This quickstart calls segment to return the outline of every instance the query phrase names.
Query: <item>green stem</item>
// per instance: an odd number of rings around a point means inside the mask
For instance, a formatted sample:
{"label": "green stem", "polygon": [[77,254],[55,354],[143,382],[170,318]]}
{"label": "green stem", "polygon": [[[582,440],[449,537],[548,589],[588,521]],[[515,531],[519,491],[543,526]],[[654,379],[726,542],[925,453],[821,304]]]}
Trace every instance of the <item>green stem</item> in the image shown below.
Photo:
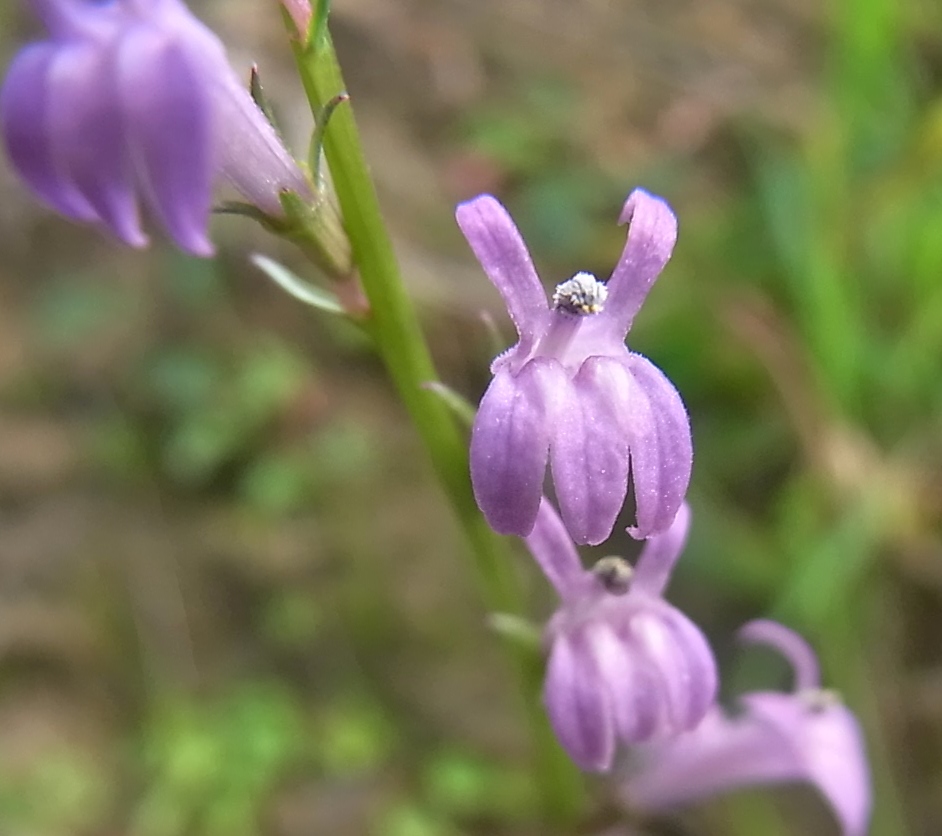
{"label": "green stem", "polygon": [[[394,384],[430,456],[434,468],[471,547],[475,568],[488,610],[518,614],[523,612],[523,597],[505,541],[493,533],[476,507],[468,476],[467,443],[445,401],[424,386],[438,378],[414,306],[406,293],[364,156],[351,107],[342,104],[333,114],[324,136],[323,149],[353,251],[353,257],[371,310],[367,325]],[[583,805],[581,778],[553,738],[538,698],[542,675],[540,662],[530,650],[505,642],[530,718],[534,754],[547,812],[560,822],[571,822]],[[326,102],[346,90],[329,32],[306,48],[292,38],[296,63],[313,113],[318,113]]]}

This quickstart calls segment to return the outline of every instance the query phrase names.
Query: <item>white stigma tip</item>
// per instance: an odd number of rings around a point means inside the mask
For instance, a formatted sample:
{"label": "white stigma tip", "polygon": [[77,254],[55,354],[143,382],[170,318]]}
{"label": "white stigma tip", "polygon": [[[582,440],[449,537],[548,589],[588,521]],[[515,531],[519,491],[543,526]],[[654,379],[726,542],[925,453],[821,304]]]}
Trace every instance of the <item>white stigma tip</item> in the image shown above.
{"label": "white stigma tip", "polygon": [[606,285],[591,274],[586,272],[581,272],[556,287],[553,297],[554,308],[576,315],[587,315],[600,313],[603,309],[608,293]]}

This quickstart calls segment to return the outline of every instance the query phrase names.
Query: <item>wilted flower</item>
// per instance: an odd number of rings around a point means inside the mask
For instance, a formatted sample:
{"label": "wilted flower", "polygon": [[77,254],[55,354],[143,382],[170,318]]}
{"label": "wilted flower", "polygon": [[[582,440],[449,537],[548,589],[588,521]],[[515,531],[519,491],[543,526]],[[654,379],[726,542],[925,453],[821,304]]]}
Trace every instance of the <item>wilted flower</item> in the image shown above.
{"label": "wilted flower", "polygon": [[746,625],[739,634],[747,641],[767,644],[777,649],[793,666],[796,680],[794,693],[756,692],[741,696],[742,712],[731,717],[715,706],[696,730],[670,740],[643,747],[638,768],[625,785],[626,798],[634,808],[658,811],[714,794],[758,784],[806,781],[813,784],[832,808],[846,836],[862,836],[866,831],[871,805],[870,779],[862,732],[855,717],[832,692],[821,690],[817,661],[811,648],[796,633],[772,621],[755,621]]}
{"label": "wilted flower", "polygon": [[504,299],[519,336],[517,344],[492,362],[494,377],[482,401],[472,432],[471,473],[477,501],[492,527],[500,533],[528,535],[539,507],[546,467],[549,458],[561,513],[569,532],[578,543],[599,543],[608,537],[625,500],[630,467],[637,513],[636,537],[643,538],[668,528],[685,494],[689,481],[692,459],[689,422],[682,402],[672,383],[649,360],[628,350],[624,339],[649,290],[670,257],[676,237],[676,219],[664,201],[638,189],[627,198],[619,222],[630,224],[624,252],[606,284],[583,272],[557,286],[550,307],[526,247],[509,214],[495,198],[485,194],[457,207],[457,220],[479,262]]}
{"label": "wilted flower", "polygon": [[549,719],[562,745],[582,769],[606,771],[612,764],[617,741],[636,743],[685,731],[698,724],[715,698],[717,683],[715,660],[704,636],[690,620],[661,597],[686,538],[690,510],[682,504],[670,529],[647,540],[634,571],[621,558],[604,558],[590,571],[583,569],[573,543],[551,505],[543,499],[532,533],[526,539],[527,546],[561,597],[562,604],[547,626],[546,638],[550,648],[544,692]]}
{"label": "wilted flower", "polygon": [[306,179],[229,65],[221,41],[189,12],[182,0],[31,0],[30,4],[49,31],[49,39],[25,47],[11,63],[0,97],[0,122],[7,151],[16,170],[37,195],[69,218],[101,224],[132,247],[147,244],[139,219],[138,198],[142,198],[179,247],[202,256],[213,252],[207,234],[213,180],[219,175],[229,180],[251,203],[269,215],[280,215],[279,191],[307,192]]}

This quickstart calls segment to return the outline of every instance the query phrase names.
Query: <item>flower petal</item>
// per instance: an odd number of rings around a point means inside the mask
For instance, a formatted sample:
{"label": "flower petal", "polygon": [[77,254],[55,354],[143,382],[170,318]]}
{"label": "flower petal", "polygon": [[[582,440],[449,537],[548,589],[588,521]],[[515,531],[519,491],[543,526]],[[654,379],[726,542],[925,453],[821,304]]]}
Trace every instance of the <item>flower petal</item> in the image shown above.
{"label": "flower petal", "polygon": [[620,259],[607,284],[608,296],[603,316],[610,323],[613,331],[626,334],[654,282],[669,260],[677,237],[677,219],[664,200],[637,188],[629,195],[618,222],[629,224],[627,241]]}
{"label": "flower petal", "polygon": [[691,516],[689,506],[683,501],[668,529],[647,539],[638,558],[632,580],[632,589],[659,598],[666,588],[675,565],[683,550],[687,540]]}
{"label": "flower petal", "polygon": [[629,529],[631,536],[641,539],[669,528],[686,494],[691,475],[693,455],[689,418],[677,390],[664,374],[647,359],[632,353],[624,362],[638,388],[638,401],[630,406],[625,417],[629,428],[637,421],[639,440],[631,439],[632,480],[635,493],[637,526]]}
{"label": "flower petal", "polygon": [[812,706],[806,694],[755,693],[741,698],[750,716],[769,725],[777,731],[783,744],[791,747],[801,768],[799,777],[812,783],[830,805],[842,825],[844,836],[862,836],[866,831],[871,809],[871,784],[863,734],[853,713],[841,704]]}
{"label": "flower petal", "polygon": [[682,685],[678,690],[679,695],[677,721],[682,728],[689,730],[700,722],[709,708],[716,700],[719,680],[716,662],[712,649],[702,631],[684,614],[670,605],[666,605],[667,611],[662,620],[672,636],[677,652],[678,668],[674,674],[676,682]]}
{"label": "flower petal", "polygon": [[632,617],[630,624],[632,638],[650,667],[659,674],[664,709],[662,733],[673,735],[693,728],[702,718],[715,697],[717,688],[717,674],[712,652],[699,630],[674,608],[663,603],[663,611],[643,610]]}
{"label": "flower petal", "polygon": [[281,141],[277,133],[224,60],[213,76],[212,92],[220,126],[218,141],[221,173],[246,199],[269,215],[280,216],[283,212],[279,197],[282,190],[289,190],[311,199],[310,191],[302,172]]}
{"label": "flower petal", "polygon": [[712,795],[760,783],[795,780],[800,776],[801,768],[791,752],[767,726],[744,717],[733,720],[726,718],[719,706],[714,706],[694,730],[642,747],[639,752],[639,763],[624,785],[623,793],[630,806],[651,812],[662,811]]}
{"label": "flower petal", "polygon": [[572,381],[561,382],[559,415],[555,424],[551,446],[551,466],[561,513],[567,529],[576,543],[599,544],[608,538],[625,500],[629,468],[629,438],[618,419],[618,408],[630,395],[620,390],[626,378],[620,360],[606,357],[592,357],[585,361]]}
{"label": "flower petal", "polygon": [[77,191],[66,175],[54,153],[47,117],[49,110],[49,71],[58,51],[58,46],[48,43],[29,45],[15,58],[7,72],[0,96],[0,122],[7,154],[17,172],[37,196],[65,216],[82,221],[97,221],[98,214]]}
{"label": "flower petal", "polygon": [[546,498],[542,497],[533,530],[526,538],[527,547],[548,579],[553,585],[560,597],[564,599],[583,588],[581,581],[585,575],[579,556],[571,538],[558,514]]}
{"label": "flower petal", "polygon": [[750,643],[764,644],[775,649],[791,664],[795,677],[794,689],[798,691],[820,688],[820,670],[816,655],[811,647],[801,635],[779,623],[769,620],[758,619],[747,623],[738,632],[738,640]]}
{"label": "flower petal", "polygon": [[126,150],[122,112],[114,79],[113,53],[106,47],[94,41],[61,48],[50,67],[49,85],[49,128],[55,155],[71,181],[96,212],[101,222],[129,246],[144,247],[148,239],[142,231],[135,197],[131,167]]}
{"label": "flower petal", "polygon": [[127,122],[127,136],[151,207],[177,245],[197,255],[210,256],[214,250],[207,236],[213,173],[213,113],[205,83],[192,56],[169,35],[141,26],[128,33],[122,40],[118,61],[120,90]]}
{"label": "flower petal", "polygon": [[562,635],[554,642],[547,665],[544,698],[550,722],[560,742],[578,766],[589,771],[604,771],[610,768],[614,756],[615,740],[613,719],[607,690],[600,681],[591,650],[587,643]]}
{"label": "flower petal", "polygon": [[471,248],[488,277],[501,294],[520,338],[521,352],[525,357],[533,346],[549,310],[547,298],[522,237],[506,209],[493,196],[484,194],[461,204],[456,208],[456,219]]}
{"label": "flower petal", "polygon": [[601,678],[609,690],[617,735],[624,743],[633,744],[649,739],[656,730],[660,713],[659,678],[634,651],[630,636],[626,636],[606,623],[602,622],[592,628],[592,641]]}
{"label": "flower petal", "polygon": [[515,375],[505,370],[497,371],[483,398],[472,428],[470,456],[471,476],[476,499],[489,524],[499,533],[526,536],[532,531],[540,504],[548,454],[553,408],[553,390],[566,376],[556,361],[537,359],[528,363]]}

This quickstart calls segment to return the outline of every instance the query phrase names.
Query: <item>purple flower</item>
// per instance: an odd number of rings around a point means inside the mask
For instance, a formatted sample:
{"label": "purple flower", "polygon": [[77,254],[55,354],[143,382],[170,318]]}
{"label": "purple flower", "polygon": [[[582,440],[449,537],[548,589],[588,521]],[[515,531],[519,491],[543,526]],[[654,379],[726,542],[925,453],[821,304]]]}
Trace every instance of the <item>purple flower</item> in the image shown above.
{"label": "purple flower", "polygon": [[290,16],[298,33],[302,38],[306,37],[311,28],[312,10],[311,0],[281,0],[281,5]]}
{"label": "purple flower", "polygon": [[526,538],[527,546],[562,599],[562,604],[547,626],[546,635],[550,648],[544,692],[549,719],[563,747],[583,770],[606,771],[612,764],[617,741],[636,743],[691,729],[698,724],[715,698],[717,683],[716,664],[706,639],[690,620],[661,597],[685,541],[689,522],[689,508],[682,504],[670,529],[647,540],[634,571],[622,558],[603,558],[590,572],[583,569],[571,538],[550,504],[542,500],[532,533]]}
{"label": "purple flower", "polygon": [[131,246],[144,246],[148,241],[141,228],[138,205],[140,197],[179,247],[202,256],[213,252],[207,234],[213,180],[222,174],[252,203],[269,215],[281,215],[280,190],[308,191],[303,175],[228,64],[223,45],[211,31],[193,17],[181,0],[31,0],[31,5],[48,30],[49,39],[25,47],[11,63],[0,97],[0,125],[8,154],[17,172],[38,196],[67,217],[100,224]]}
{"label": "purple flower", "polygon": [[696,730],[670,740],[644,747],[639,768],[626,784],[626,799],[636,808],[657,811],[710,795],[756,784],[805,781],[814,785],[832,808],[846,836],[862,836],[866,831],[871,805],[870,778],[862,733],[854,714],[841,704],[834,694],[820,689],[818,666],[813,652],[800,636],[771,620],[748,623],[739,634],[746,640],[776,647],[795,669],[796,689],[794,693],[756,692],[741,697],[742,713],[729,717],[715,706]]}
{"label": "purple flower", "polygon": [[676,237],[676,220],[666,202],[638,189],[626,201],[619,222],[630,223],[626,247],[607,284],[584,272],[556,286],[550,306],[525,245],[507,210],[494,198],[485,194],[458,206],[456,219],[478,260],[504,299],[519,336],[517,344],[492,362],[494,377],[482,401],[471,435],[471,473],[476,499],[490,525],[498,532],[525,536],[533,529],[549,458],[562,517],[575,542],[598,544],[608,537],[625,500],[630,469],[638,515],[632,535],[642,539],[668,528],[686,492],[693,458],[687,413],[675,388],[651,362],[627,349],[624,339],[651,286],[670,257]]}

